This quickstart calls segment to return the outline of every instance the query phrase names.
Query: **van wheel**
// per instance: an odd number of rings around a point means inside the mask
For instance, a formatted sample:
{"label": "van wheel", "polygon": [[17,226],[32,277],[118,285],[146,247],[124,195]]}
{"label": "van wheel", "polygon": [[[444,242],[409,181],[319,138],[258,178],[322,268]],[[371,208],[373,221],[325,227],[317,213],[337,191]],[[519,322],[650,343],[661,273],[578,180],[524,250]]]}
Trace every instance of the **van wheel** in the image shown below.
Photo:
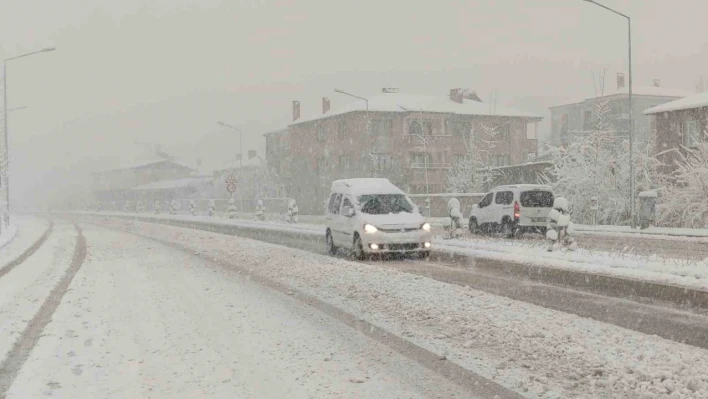
{"label": "van wheel", "polygon": [[327,250],[328,254],[333,255],[337,254],[337,248],[334,243],[332,235],[330,230],[327,230],[326,235],[326,242]]}
{"label": "van wheel", "polygon": [[363,249],[363,245],[359,236],[355,234],[354,241],[354,245],[353,249],[354,257],[358,260],[365,260],[366,258],[366,254]]}
{"label": "van wheel", "polygon": [[479,233],[479,226],[476,219],[471,217],[469,220],[469,227],[470,233],[474,235]]}

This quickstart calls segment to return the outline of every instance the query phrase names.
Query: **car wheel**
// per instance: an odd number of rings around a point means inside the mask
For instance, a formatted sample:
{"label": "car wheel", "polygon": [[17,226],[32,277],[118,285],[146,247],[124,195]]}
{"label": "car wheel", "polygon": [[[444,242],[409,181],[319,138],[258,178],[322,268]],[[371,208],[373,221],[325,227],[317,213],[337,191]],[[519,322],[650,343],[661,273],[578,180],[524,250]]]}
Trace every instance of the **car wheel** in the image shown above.
{"label": "car wheel", "polygon": [[418,253],[418,258],[421,259],[429,259],[430,255],[430,251],[421,251],[419,252]]}
{"label": "car wheel", "polygon": [[335,255],[337,251],[337,247],[334,245],[333,238],[331,233],[332,232],[328,230],[326,234],[326,242],[327,250],[328,254],[333,255]]}
{"label": "car wheel", "polygon": [[477,222],[476,218],[470,218],[469,223],[469,229],[471,234],[478,234],[479,232],[479,226]]}
{"label": "car wheel", "polygon": [[354,257],[358,260],[365,260],[366,256],[366,253],[364,252],[363,245],[359,236],[357,234],[354,239],[354,248],[353,246]]}

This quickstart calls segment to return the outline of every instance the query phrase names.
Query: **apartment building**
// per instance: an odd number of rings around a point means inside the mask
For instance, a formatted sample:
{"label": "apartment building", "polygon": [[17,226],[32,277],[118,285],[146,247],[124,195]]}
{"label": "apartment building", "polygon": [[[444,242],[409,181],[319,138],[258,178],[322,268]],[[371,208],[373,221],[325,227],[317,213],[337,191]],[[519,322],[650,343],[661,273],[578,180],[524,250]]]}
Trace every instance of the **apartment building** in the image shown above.
{"label": "apartment building", "polygon": [[[563,146],[595,129],[598,122],[595,112],[595,107],[598,100],[607,101],[609,123],[611,129],[619,134],[626,134],[629,129],[628,88],[625,82],[625,75],[619,72],[615,89],[604,91],[595,97],[585,98],[576,102],[550,107],[551,121],[551,135],[548,144],[552,146]],[[691,95],[693,94],[689,92],[662,87],[659,79],[655,79],[651,86],[633,85],[633,113],[634,123],[633,130],[638,143],[647,142],[650,136],[650,118],[643,114],[643,110]]]}
{"label": "apartment building", "polygon": [[328,98],[322,98],[322,113],[308,118],[300,118],[300,102],[293,102],[293,122],[286,130],[266,134],[267,159],[271,169],[285,175],[288,195],[298,200],[302,212],[318,212],[327,196],[330,184],[335,179],[354,177],[385,177],[409,193],[444,193],[448,173],[456,162],[460,162],[469,152],[474,151],[491,167],[524,163],[535,159],[537,152],[536,125],[543,118],[527,112],[488,105],[482,102],[474,92],[458,89],[450,90],[449,96],[437,96],[401,93],[394,89],[383,89],[381,93],[368,98],[355,101],[337,110],[330,110]]}

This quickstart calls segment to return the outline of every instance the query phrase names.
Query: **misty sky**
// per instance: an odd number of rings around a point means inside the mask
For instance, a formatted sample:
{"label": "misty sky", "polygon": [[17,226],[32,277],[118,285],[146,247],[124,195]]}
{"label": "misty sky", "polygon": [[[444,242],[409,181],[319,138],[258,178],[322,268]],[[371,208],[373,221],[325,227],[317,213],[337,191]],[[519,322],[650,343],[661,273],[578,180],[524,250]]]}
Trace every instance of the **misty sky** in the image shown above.
{"label": "misty sky", "polygon": [[[485,101],[495,90],[498,104],[547,114],[546,108],[566,100],[594,94],[591,73],[607,69],[609,86],[614,83],[614,73],[627,70],[626,20],[581,0],[446,0],[422,2],[366,0],[351,2],[330,1],[100,0],[0,0],[0,59],[51,46],[58,50],[8,62],[9,107],[29,107],[10,113],[13,198],[58,183],[52,178],[62,171],[87,171],[114,166],[144,150],[133,141],[161,143],[165,149],[186,158],[207,157],[226,161],[238,151],[238,135],[215,124],[219,119],[244,128],[244,149],[264,149],[262,133],[285,126],[291,119],[291,100],[301,100],[304,117],[320,111],[321,96],[330,96],[334,108],[351,100],[331,91],[336,87],[366,96],[379,92],[381,87],[399,87],[402,92],[444,94],[454,87],[473,87]],[[708,3],[704,0],[604,0],[605,4],[632,15],[635,85],[650,85],[653,78],[660,78],[663,86],[693,91],[700,74],[708,75]]]}

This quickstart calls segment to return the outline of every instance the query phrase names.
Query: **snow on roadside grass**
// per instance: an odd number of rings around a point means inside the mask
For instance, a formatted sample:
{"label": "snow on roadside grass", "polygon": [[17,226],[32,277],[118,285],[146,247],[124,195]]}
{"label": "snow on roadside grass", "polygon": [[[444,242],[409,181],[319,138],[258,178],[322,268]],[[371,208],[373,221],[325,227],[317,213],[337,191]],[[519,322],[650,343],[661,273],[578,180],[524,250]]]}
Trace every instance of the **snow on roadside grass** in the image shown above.
{"label": "snow on roadside grass", "polygon": [[497,259],[540,266],[574,270],[587,273],[610,275],[620,277],[638,279],[660,283],[666,283],[700,289],[708,289],[708,259],[701,261],[660,257],[656,255],[646,256],[629,252],[612,252],[579,248],[575,251],[547,251],[548,244],[542,240],[520,240],[514,241],[483,238],[449,239],[445,240],[437,236],[434,243],[437,250],[464,254],[472,256]]}
{"label": "snow on roadside grass", "polygon": [[[373,265],[361,264],[250,240],[201,231],[139,223],[141,234],[181,244],[189,250],[210,258],[231,263],[326,301],[424,347],[444,355],[448,359],[530,397],[559,398],[636,397],[708,398],[708,351],[668,340],[454,285]],[[105,220],[106,224],[128,228],[134,223],[120,220]]]}

